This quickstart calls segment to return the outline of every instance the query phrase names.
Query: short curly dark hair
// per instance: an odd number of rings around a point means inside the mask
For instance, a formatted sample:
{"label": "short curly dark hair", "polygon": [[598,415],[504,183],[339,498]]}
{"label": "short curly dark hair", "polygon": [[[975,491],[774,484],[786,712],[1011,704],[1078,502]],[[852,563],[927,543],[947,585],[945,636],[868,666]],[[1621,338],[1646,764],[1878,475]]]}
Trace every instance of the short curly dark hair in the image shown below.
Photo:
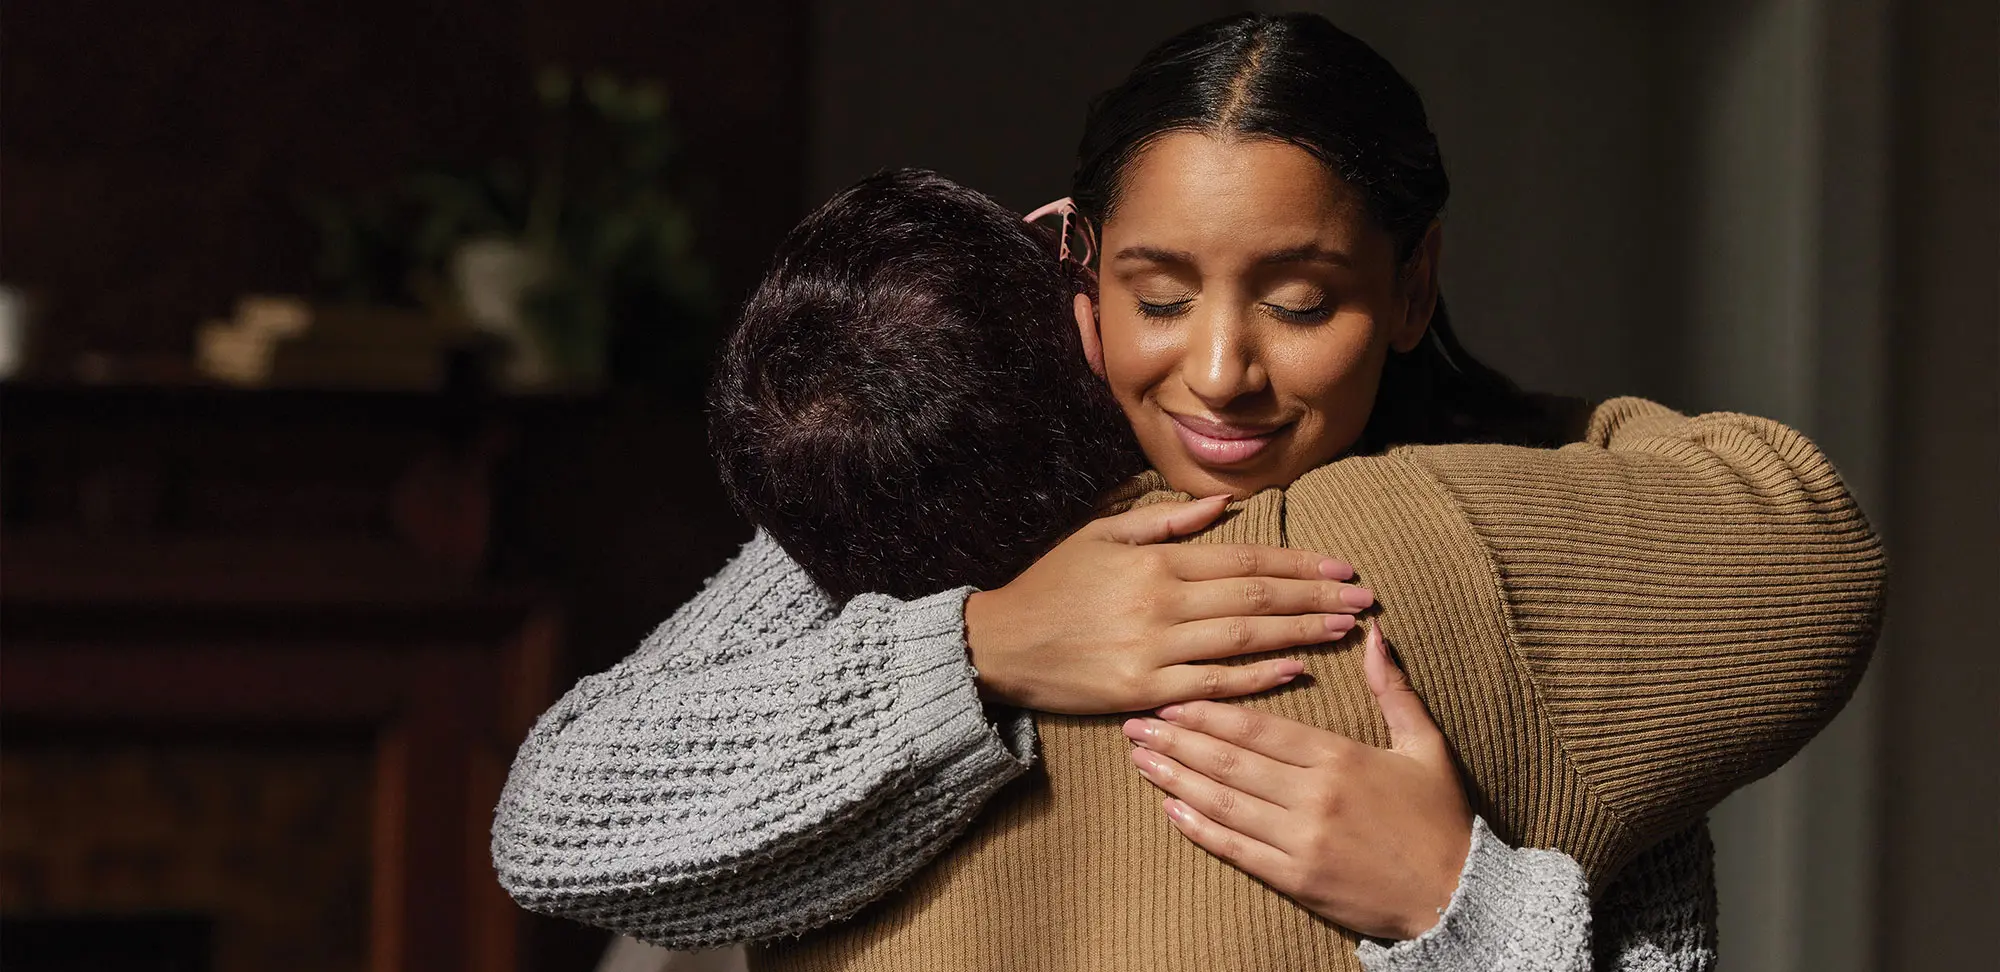
{"label": "short curly dark hair", "polygon": [[1103,493],[1144,468],[1144,461],[1109,390],[1088,368],[1070,310],[1075,295],[1092,287],[1087,270],[1057,260],[1055,231],[1030,224],[984,195],[925,170],[880,172],[839,193],[788,234],[727,344],[711,394],[711,442],[733,502],[757,525],[771,533],[829,594],[842,601],[867,591],[912,598],[966,584],[986,588],[1003,584],[1088,518]]}

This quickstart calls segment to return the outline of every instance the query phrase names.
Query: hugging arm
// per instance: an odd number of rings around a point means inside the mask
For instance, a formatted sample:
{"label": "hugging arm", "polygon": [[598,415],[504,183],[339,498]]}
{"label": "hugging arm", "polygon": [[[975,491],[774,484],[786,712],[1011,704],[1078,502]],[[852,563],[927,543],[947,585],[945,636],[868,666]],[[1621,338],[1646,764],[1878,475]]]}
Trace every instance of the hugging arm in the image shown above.
{"label": "hugging arm", "polygon": [[[491,853],[502,884],[521,905],[674,947],[696,948],[772,938],[835,922],[900,883],[936,856],[997,789],[1029,765],[1033,722],[1017,710],[989,720],[968,658],[966,587],[910,601],[864,594],[838,609],[769,535],[758,534],[709,585],[616,667],[581,682],[540,719],[517,756],[496,812]],[[1164,506],[1098,521],[1067,539],[1037,567],[1068,562],[1057,597],[1105,605],[1076,623],[1110,632],[1055,632],[1056,641],[999,653],[998,662],[1040,677],[997,681],[1032,684],[1037,706],[1074,711],[1121,711],[1177,700],[1189,685],[1222,696],[1267,690],[1291,677],[1278,660],[1214,667],[1207,659],[1324,641],[1331,625],[1352,625],[1353,605],[1336,614],[1311,608],[1340,594],[1321,559],[1271,549],[1245,559],[1217,548],[1141,547],[1202,526],[1223,511],[1219,503]],[[1219,603],[1210,609],[1226,615],[1303,613],[1241,644],[1204,614],[1197,621],[1148,615],[1136,605],[1181,600],[1143,594],[1215,583],[1183,580],[1174,574],[1201,576],[1253,575],[1296,595],[1260,605]]]}
{"label": "hugging arm", "polygon": [[[1480,446],[1406,448],[1318,469],[1286,492],[1291,543],[1348,554],[1381,593],[1418,692],[1457,747],[1482,812],[1503,835],[1570,851],[1583,865],[1574,882],[1604,889],[1598,928],[1560,937],[1569,950],[1523,967],[1568,967],[1559,958],[1630,968],[1699,968],[1713,959],[1712,904],[1706,905],[1707,863],[1619,878],[1627,861],[1688,828],[1725,794],[1777,766],[1839,710],[1868,659],[1881,609],[1883,567],[1879,543],[1824,456],[1799,434],[1769,421],[1737,415],[1684,416],[1629,398],[1600,406],[1584,443],[1557,450]],[[1404,945],[1428,958],[1452,942],[1513,942],[1493,955],[1517,955],[1522,930],[1555,928],[1555,919],[1588,911],[1577,899],[1556,911],[1466,908],[1460,922]],[[1315,911],[1344,924],[1342,870],[1354,871],[1354,856],[1307,854],[1294,879]],[[1414,565],[1401,551],[1424,545],[1485,551],[1454,573]],[[1256,874],[1227,851],[1244,841],[1216,839],[1214,821],[1196,815],[1191,840]],[[1417,846],[1379,833],[1410,827],[1408,814],[1360,819],[1376,846]],[[1200,815],[1252,804],[1238,793],[1191,801]],[[1478,846],[1459,883],[1474,894],[1483,853]],[[1264,827],[1270,834],[1296,834],[1307,822]],[[1646,901],[1663,893],[1682,904],[1664,909]],[[1379,511],[1408,508],[1385,530]],[[1234,772],[1241,758],[1209,762]],[[1523,876],[1502,884],[1538,886]]]}
{"label": "hugging arm", "polygon": [[841,917],[885,891],[938,852],[997,788],[1024,771],[1033,731],[1025,714],[990,722],[977,696],[963,636],[964,588],[909,602],[867,595],[837,611],[799,566],[762,532],[694,598],[649,636],[637,652],[606,672],[582,680],[540,719],[518,754],[496,812],[491,849],[502,885],[524,906],[676,948],[708,947],[798,932]]}

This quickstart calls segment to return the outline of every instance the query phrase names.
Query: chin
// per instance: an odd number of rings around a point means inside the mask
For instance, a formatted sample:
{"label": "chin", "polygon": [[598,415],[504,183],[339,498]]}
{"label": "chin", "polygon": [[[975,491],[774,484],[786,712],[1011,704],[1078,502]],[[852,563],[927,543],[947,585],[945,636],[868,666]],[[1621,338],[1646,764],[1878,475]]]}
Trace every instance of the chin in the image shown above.
{"label": "chin", "polygon": [[1226,491],[1235,500],[1246,499],[1267,488],[1286,485],[1284,480],[1268,470],[1248,469],[1239,470],[1210,468],[1182,461],[1174,466],[1172,473],[1162,468],[1163,474],[1172,488],[1195,497],[1211,496]]}

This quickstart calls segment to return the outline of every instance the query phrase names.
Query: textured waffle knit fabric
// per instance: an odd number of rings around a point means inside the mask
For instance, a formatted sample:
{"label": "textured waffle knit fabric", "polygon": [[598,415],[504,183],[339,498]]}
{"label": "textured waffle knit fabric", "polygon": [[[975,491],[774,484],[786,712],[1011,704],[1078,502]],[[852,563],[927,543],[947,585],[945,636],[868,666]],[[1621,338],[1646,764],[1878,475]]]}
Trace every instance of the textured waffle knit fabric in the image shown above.
{"label": "textured waffle knit fabric", "polygon": [[[1504,840],[1568,852],[1596,888],[1644,849],[1688,827],[1728,792],[1773,770],[1830,720],[1851,693],[1874,642],[1882,605],[1884,566],[1878,541],[1825,457],[1799,434],[1769,421],[1727,413],[1689,418],[1642,400],[1618,399],[1597,408],[1583,443],[1550,451],[1479,445],[1412,447],[1336,462],[1234,506],[1232,516],[1192,542],[1251,542],[1315,550],[1350,560],[1379,597],[1383,625],[1421,696],[1453,745],[1478,811]],[[1158,794],[1131,769],[1117,717],[1038,717],[1043,757],[1036,770],[995,798],[969,832],[906,886],[849,922],[754,952],[753,969],[1061,970],[1360,969],[1356,938],[1202,852],[1163,820]],[[1362,675],[1358,636],[1303,654],[1310,680],[1243,703],[1383,746],[1389,739]],[[1184,498],[1151,482],[1139,504]]]}

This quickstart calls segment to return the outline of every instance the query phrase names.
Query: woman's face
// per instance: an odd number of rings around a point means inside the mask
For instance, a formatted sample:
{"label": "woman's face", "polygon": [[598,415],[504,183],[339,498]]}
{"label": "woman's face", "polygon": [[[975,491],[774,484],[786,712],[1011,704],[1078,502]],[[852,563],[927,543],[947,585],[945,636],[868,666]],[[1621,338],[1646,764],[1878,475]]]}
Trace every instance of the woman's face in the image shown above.
{"label": "woman's face", "polygon": [[1087,301],[1077,304],[1087,349],[1101,341],[1101,369],[1151,462],[1175,488],[1199,496],[1228,492],[1241,498],[1270,486],[1283,486],[1354,445],[1366,424],[1389,349],[1408,351],[1421,340],[1434,304],[1438,238],[1435,226],[1407,269],[1398,265],[1394,243],[1369,217],[1361,200],[1310,154],[1287,143],[1176,133],[1157,140],[1127,169],[1118,207],[1101,228],[1102,264],[1094,335]]}

